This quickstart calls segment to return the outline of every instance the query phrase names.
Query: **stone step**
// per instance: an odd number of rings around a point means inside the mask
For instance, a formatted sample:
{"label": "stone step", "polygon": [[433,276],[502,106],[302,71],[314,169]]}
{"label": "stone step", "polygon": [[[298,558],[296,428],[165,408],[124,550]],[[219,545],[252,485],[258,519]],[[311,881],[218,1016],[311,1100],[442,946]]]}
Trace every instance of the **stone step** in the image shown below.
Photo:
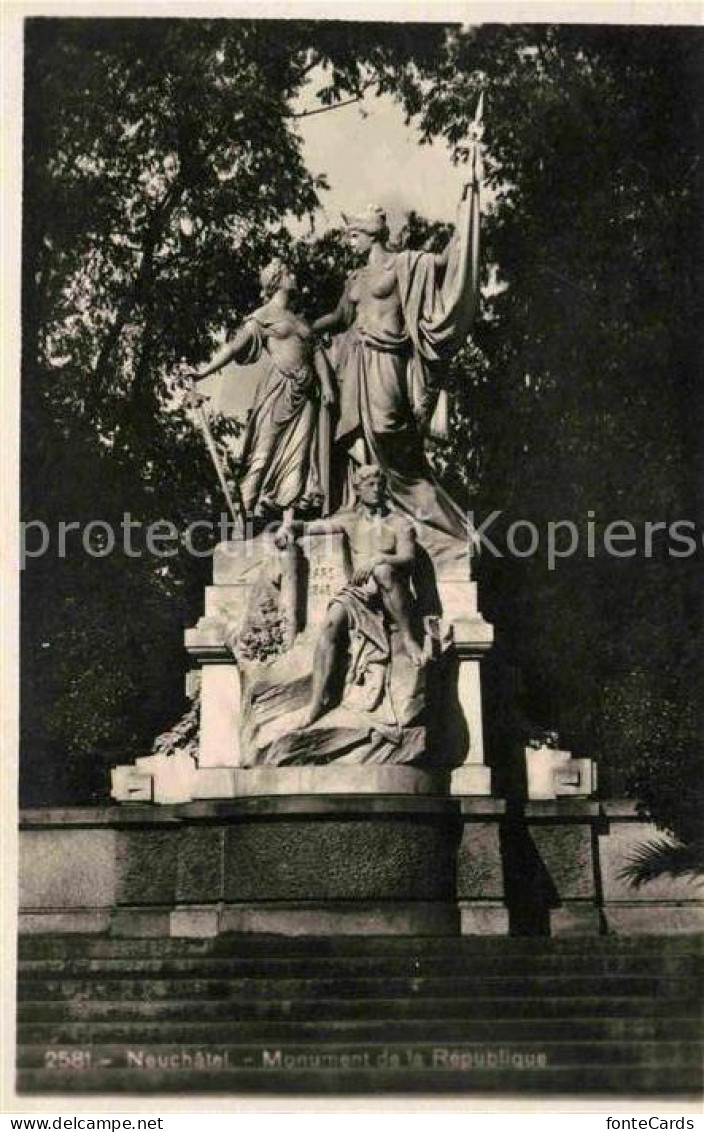
{"label": "stone step", "polygon": [[[18,948],[19,958],[33,959],[78,956],[101,958],[214,955],[240,957],[317,957],[370,955],[377,957],[396,955],[504,955],[532,957],[546,955],[582,955],[585,950],[585,937],[458,937],[408,937],[386,936],[348,937],[287,937],[253,934],[249,935],[225,935],[210,939],[163,938],[125,939],[103,936],[63,935],[33,935],[20,937]],[[637,937],[595,936],[588,939],[588,954],[638,956],[680,954],[702,955],[704,951],[704,936],[641,936]]]}
{"label": "stone step", "polygon": [[202,978],[284,978],[301,976],[351,978],[370,975],[403,977],[457,975],[469,977],[498,975],[515,976],[524,974],[528,966],[532,975],[548,974],[567,976],[587,973],[594,976],[615,975],[689,976],[693,980],[700,979],[704,991],[704,965],[698,956],[676,952],[672,954],[639,956],[616,954],[536,954],[527,962],[524,956],[502,954],[460,955],[335,956],[227,957],[209,955],[185,957],[84,958],[80,957],[20,960],[19,977],[26,981],[56,977],[76,979],[100,978],[107,979],[147,977],[183,978],[193,975]]}
{"label": "stone step", "polygon": [[45,1001],[81,998],[141,1000],[176,998],[204,999],[237,998],[359,997],[421,994],[440,997],[480,994],[484,997],[590,995],[598,997],[619,996],[653,996],[682,997],[692,994],[691,978],[629,975],[540,975],[524,974],[504,977],[432,976],[417,975],[406,977],[383,976],[347,978],[286,977],[278,978],[133,978],[109,979],[104,977],[41,979],[23,981],[18,984],[18,999],[22,1001]]}
{"label": "stone step", "polygon": [[219,1021],[203,1018],[196,1021],[127,1019],[122,1021],[44,1022],[19,1024],[17,1038],[20,1045],[70,1045],[79,1046],[146,1043],[167,1044],[223,1043],[232,1044],[260,1041],[383,1041],[494,1042],[595,1040],[604,1041],[679,1041],[696,1042],[702,1035],[701,1025],[695,1017],[589,1017],[509,1019],[434,1018],[416,1017],[306,1020],[302,1019]]}
{"label": "stone step", "polygon": [[203,1093],[216,1094],[371,1094],[446,1093],[520,1095],[625,1095],[678,1096],[698,1100],[701,1094],[702,1076],[700,1067],[663,1065],[659,1059],[651,1064],[629,1065],[572,1065],[555,1068],[532,1069],[422,1069],[412,1066],[401,1069],[339,1070],[283,1069],[194,1071],[190,1070],[137,1070],[99,1069],[76,1071],[30,1069],[18,1071],[16,1086],[19,1094],[121,1094]]}
{"label": "stone step", "polygon": [[230,936],[207,940],[35,936],[21,938],[18,989],[18,1090],[33,1093],[301,1093],[462,1092],[466,1093],[671,1095],[696,1094],[702,1086],[700,1034],[701,940],[696,938],[432,939],[381,937],[320,939]]}
{"label": "stone step", "polygon": [[484,1020],[534,1018],[557,1019],[586,1018],[659,1018],[676,1017],[701,1018],[701,1006],[695,997],[660,997],[614,996],[604,999],[594,996],[524,997],[448,995],[442,998],[425,994],[390,997],[383,991],[375,997],[287,997],[244,1000],[221,999],[97,1000],[85,999],[21,1001],[17,1004],[18,1021],[27,1023],[92,1022],[125,1022],[136,1019],[192,1022],[198,1018],[209,1021],[286,1020],[384,1019],[409,1018]]}

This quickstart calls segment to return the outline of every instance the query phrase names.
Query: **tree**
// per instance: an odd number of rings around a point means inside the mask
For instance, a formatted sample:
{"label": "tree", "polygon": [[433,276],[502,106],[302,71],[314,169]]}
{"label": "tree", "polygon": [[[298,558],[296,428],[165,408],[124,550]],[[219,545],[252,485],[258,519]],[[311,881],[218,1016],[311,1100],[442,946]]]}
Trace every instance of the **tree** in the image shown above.
{"label": "tree", "polygon": [[[599,758],[605,792],[635,792],[664,826],[692,836],[692,814],[702,799],[701,730],[692,723],[702,681],[701,554],[672,558],[665,535],[658,533],[649,557],[644,527],[649,520],[702,522],[702,392],[699,377],[702,166],[700,160],[702,35],[689,29],[486,27],[451,37],[420,95],[406,99],[408,113],[418,112],[425,140],[444,138],[462,161],[467,127],[479,88],[486,92],[490,181],[496,197],[485,225],[486,262],[498,270],[499,288],[486,297],[475,348],[455,369],[456,423],[447,463],[464,463],[478,518],[502,511],[490,534],[502,545],[512,521],[530,519],[545,538],[548,523],[568,519],[580,528],[581,551],[550,570],[543,554],[517,562],[482,556],[477,563],[484,611],[497,624],[499,647],[488,665],[488,726],[498,761],[534,731],[553,725],[577,752]],[[601,549],[589,556],[586,526],[591,514],[601,534],[611,521],[628,520],[639,533],[635,557],[617,558]],[[504,704],[516,688],[523,689],[507,732]],[[473,446],[467,461],[467,431]]]}

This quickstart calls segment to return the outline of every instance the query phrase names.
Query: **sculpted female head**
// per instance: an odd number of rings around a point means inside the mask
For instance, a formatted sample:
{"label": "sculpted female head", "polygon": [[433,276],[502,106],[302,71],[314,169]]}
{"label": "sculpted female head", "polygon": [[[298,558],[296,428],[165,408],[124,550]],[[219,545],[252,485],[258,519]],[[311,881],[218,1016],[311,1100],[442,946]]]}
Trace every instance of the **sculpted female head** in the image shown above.
{"label": "sculpted female head", "polygon": [[268,300],[279,290],[293,291],[296,287],[296,277],[286,263],[279,258],[274,258],[260,271],[260,281],[261,293],[264,299]]}
{"label": "sculpted female head", "polygon": [[362,253],[368,251],[375,242],[385,243],[388,237],[388,230],[385,210],[379,205],[369,205],[363,212],[353,215],[341,214],[347,230],[347,234],[351,247],[355,252]]}

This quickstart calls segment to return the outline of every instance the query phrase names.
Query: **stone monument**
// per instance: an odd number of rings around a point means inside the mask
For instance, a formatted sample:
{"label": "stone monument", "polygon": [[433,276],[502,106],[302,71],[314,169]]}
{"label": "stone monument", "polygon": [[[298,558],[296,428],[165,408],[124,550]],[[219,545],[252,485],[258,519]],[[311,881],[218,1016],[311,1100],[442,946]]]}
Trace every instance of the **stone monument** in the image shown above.
{"label": "stone monument", "polygon": [[[195,664],[200,716],[198,750],[149,756],[114,772],[114,796],[121,801],[143,799],[166,803],[267,794],[491,794],[490,774],[483,757],[479,663],[493,636],[478,611],[475,584],[471,581],[467,519],[436,480],[424,453],[424,435],[448,427],[442,372],[471,329],[478,290],[480,154],[477,136],[453,238],[444,253],[388,250],[385,212],[377,206],[345,219],[350,242],[363,264],[349,276],[336,308],[310,325],[295,307],[296,280],[288,266],[276,260],[261,272],[263,304],[196,378],[205,377],[233,359],[248,363],[268,353],[272,366],[260,383],[248,421],[238,493],[241,514],[258,519],[260,533],[223,542],[215,551],[213,584],[206,593],[205,614],[185,640]],[[320,518],[301,521],[317,509]]]}
{"label": "stone monument", "polygon": [[[206,376],[230,361],[251,362],[266,353],[272,362],[255,395],[247,427],[236,507],[247,524],[214,552],[213,584],[206,591],[204,615],[185,637],[195,667],[189,679],[198,743],[175,744],[113,771],[113,797],[120,802],[147,801],[170,805],[257,801],[258,832],[265,815],[274,823],[295,804],[298,820],[289,845],[289,890],[273,885],[272,900],[300,891],[318,906],[314,923],[330,922],[330,895],[358,903],[373,894],[395,906],[361,911],[373,930],[445,930],[459,922],[455,894],[457,844],[461,836],[456,798],[482,798],[491,809],[491,773],[484,763],[479,665],[492,640],[492,629],[481,617],[471,576],[468,519],[437,481],[424,451],[425,437],[448,428],[443,373],[471,330],[478,293],[481,155],[477,128],[454,235],[443,253],[389,249],[385,212],[378,205],[344,218],[351,246],[360,258],[333,310],[310,324],[296,307],[296,279],[287,265],[276,260],[261,272],[263,304],[195,379]],[[247,911],[260,924],[286,924],[279,913],[263,919],[262,904]],[[325,867],[312,859],[324,827]]]}
{"label": "stone monument", "polygon": [[472,329],[478,286],[481,157],[476,135],[454,237],[443,253],[389,249],[384,211],[377,206],[345,219],[350,241],[360,258],[333,310],[311,323],[299,310],[295,274],[278,259],[260,273],[263,303],[193,381],[229,362],[269,358],[247,422],[239,483],[233,499],[195,389],[192,399],[233,517],[233,536],[216,547],[201,620],[186,632],[191,706],[176,726],[156,740],[151,754],[112,770],[112,806],[89,813],[82,809],[23,814],[21,930],[213,937],[226,932],[389,935],[508,934],[548,934],[598,934],[605,931],[695,930],[702,920],[699,894],[685,881],[649,896],[621,879],[635,842],[646,830],[635,808],[595,802],[596,770],[592,762],[546,744],[524,752],[525,791],[508,802],[494,796],[483,752],[480,667],[493,635],[478,610],[466,517],[437,481],[425,453],[425,438],[448,427],[443,372]]}

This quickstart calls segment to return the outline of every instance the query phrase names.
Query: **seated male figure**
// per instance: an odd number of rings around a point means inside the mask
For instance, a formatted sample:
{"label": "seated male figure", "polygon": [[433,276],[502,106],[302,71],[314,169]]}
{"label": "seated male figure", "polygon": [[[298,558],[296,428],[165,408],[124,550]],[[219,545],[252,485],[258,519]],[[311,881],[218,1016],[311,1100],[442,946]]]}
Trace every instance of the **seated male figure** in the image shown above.
{"label": "seated male figure", "polygon": [[298,521],[285,522],[275,536],[277,547],[284,548],[298,534],[345,534],[352,567],[350,581],[330,602],[315,651],[311,700],[301,725],[310,725],[330,710],[333,677],[346,652],[350,634],[353,630],[364,637],[372,651],[388,653],[382,621],[384,613],[397,630],[406,653],[416,666],[422,663],[423,651],[415,637],[413,629],[413,602],[410,581],[416,557],[416,533],[413,523],[406,517],[388,509],[385,474],[375,465],[363,465],[355,472],[354,483],[357,500],[355,507],[328,518],[305,523]]}

